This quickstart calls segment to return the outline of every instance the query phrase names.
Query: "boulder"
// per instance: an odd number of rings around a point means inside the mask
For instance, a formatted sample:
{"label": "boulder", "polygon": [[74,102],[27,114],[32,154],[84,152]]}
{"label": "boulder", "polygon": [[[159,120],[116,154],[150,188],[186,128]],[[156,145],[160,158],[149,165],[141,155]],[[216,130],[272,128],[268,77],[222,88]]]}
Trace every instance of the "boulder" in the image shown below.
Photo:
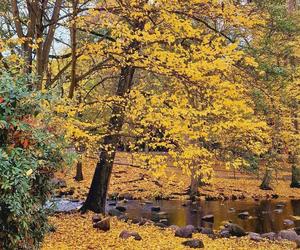
{"label": "boulder", "polygon": [[260,234],[252,232],[248,233],[248,235],[249,239],[254,241],[258,242],[262,240],[263,240],[263,239]]}
{"label": "boulder", "polygon": [[275,209],[274,212],[277,213],[282,213],[283,211],[283,209]]}
{"label": "boulder", "polygon": [[177,237],[186,238],[192,238],[192,235],[195,230],[195,227],[191,225],[189,225],[187,226],[178,228],[175,232],[175,236]]}
{"label": "boulder", "polygon": [[291,241],[295,241],[299,238],[298,237],[297,233],[293,230],[281,230],[278,234],[278,239],[283,239]]}
{"label": "boulder", "polygon": [[194,240],[189,240],[182,242],[183,245],[191,248],[204,248],[204,245],[202,241],[198,239],[192,239]]}
{"label": "boulder", "polygon": [[214,215],[210,214],[208,215],[206,215],[202,217],[202,220],[209,222],[212,222],[213,224],[214,220]]}
{"label": "boulder", "polygon": [[232,223],[228,223],[230,224],[226,224],[225,227],[229,232],[231,236],[241,237],[246,235],[246,233],[244,229],[240,226],[236,224]]}
{"label": "boulder", "polygon": [[117,216],[117,217],[123,214],[122,213],[122,212],[115,208],[111,208],[113,209],[109,209],[108,214],[111,216]]}
{"label": "boulder", "polygon": [[238,214],[238,217],[241,219],[248,219],[249,217],[249,212],[245,211],[246,212],[242,212]]}
{"label": "boulder", "polygon": [[107,217],[105,218],[100,221],[94,223],[93,226],[95,228],[99,229],[103,231],[107,231],[110,230],[110,219],[111,218]]}
{"label": "boulder", "polygon": [[122,206],[116,206],[117,207],[115,208],[121,212],[125,212],[126,211],[126,207]]}
{"label": "boulder", "polygon": [[160,207],[158,206],[153,206],[152,208],[151,206],[151,211],[155,212],[159,212],[160,211]]}
{"label": "boulder", "polygon": [[264,238],[268,239],[273,241],[277,239],[277,234],[273,232],[271,232],[267,233],[261,234],[261,237]]}
{"label": "boulder", "polygon": [[119,237],[123,239],[127,239],[131,237],[132,237],[136,240],[138,240],[138,241],[142,239],[142,238],[137,232],[133,231],[130,231],[124,230],[120,233]]}

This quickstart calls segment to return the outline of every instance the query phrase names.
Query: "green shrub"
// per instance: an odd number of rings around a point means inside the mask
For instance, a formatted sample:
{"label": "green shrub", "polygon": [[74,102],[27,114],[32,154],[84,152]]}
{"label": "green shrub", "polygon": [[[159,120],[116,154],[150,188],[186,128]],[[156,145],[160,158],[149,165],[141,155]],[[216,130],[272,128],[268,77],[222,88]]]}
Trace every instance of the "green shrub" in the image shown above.
{"label": "green shrub", "polygon": [[44,109],[50,98],[37,91],[30,91],[27,84],[30,81],[26,77],[15,79],[7,75],[0,78],[0,249],[35,249],[39,247],[45,233],[48,229],[45,207],[45,203],[49,197],[51,189],[49,180],[52,176],[54,171],[63,163],[62,137],[54,134],[55,128],[50,126],[51,119],[45,115]]}

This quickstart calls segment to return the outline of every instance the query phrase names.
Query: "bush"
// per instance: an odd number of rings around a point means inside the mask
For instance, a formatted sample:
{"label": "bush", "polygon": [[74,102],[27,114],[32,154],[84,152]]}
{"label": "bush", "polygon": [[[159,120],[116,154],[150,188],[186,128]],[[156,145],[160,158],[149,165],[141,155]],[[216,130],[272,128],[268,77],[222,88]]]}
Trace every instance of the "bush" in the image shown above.
{"label": "bush", "polygon": [[49,98],[36,91],[30,91],[27,84],[29,81],[26,77],[15,79],[7,75],[0,78],[0,249],[35,249],[39,247],[45,233],[48,229],[45,204],[50,195],[51,186],[49,180],[55,171],[63,161],[62,138],[53,134],[54,128],[49,125],[51,120],[45,116],[44,108]]}

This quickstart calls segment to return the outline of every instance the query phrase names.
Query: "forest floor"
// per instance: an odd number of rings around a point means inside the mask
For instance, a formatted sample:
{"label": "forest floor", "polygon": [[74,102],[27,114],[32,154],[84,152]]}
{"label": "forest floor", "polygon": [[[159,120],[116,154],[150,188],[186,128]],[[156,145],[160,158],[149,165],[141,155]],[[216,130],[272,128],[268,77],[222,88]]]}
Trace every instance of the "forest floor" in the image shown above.
{"label": "forest floor", "polygon": [[[174,232],[170,229],[163,229],[150,225],[146,225],[140,226],[123,222],[114,218],[111,219],[111,228],[108,232],[104,232],[92,227],[92,213],[81,215],[76,213],[67,215],[59,215],[50,218],[50,222],[54,225],[56,229],[54,233],[49,233],[46,237],[41,250],[95,250],[139,250],[143,249],[154,250],[168,250],[191,249],[181,244],[188,239],[174,237]],[[222,249],[237,249],[239,250],[262,249],[274,250],[295,249],[296,243],[284,241],[272,242],[268,240],[256,242],[247,238],[247,236],[240,238],[229,238],[211,239],[206,235],[197,233],[193,235],[193,239],[199,239],[203,242],[205,249],[211,249],[215,250]],[[138,233],[142,239],[138,241],[131,238],[125,240],[120,238],[119,235],[123,230],[134,231]]]}
{"label": "forest floor", "polygon": [[[189,249],[181,244],[187,239],[175,237],[174,232],[170,229],[164,229],[151,225],[146,225],[140,226],[126,222],[121,221],[115,218],[111,218],[111,228],[108,232],[104,232],[97,229],[93,228],[92,219],[93,213],[82,214],[76,213],[70,214],[60,214],[50,217],[50,222],[55,228],[54,232],[47,234],[41,250],[59,250],[102,249],[109,250],[120,249],[129,250],[142,249],[157,250],[161,249],[165,250],[170,249]],[[179,199],[188,199],[187,191],[189,184],[189,178],[182,174],[180,170],[172,167],[167,168],[166,177],[156,178],[146,170],[138,167],[130,166],[131,156],[125,153],[118,153],[111,180],[109,192],[109,196],[129,197],[136,199],[170,198]],[[260,181],[253,176],[239,173],[235,173],[236,179],[233,178],[233,173],[218,168],[211,184],[201,188],[201,199],[220,199],[257,198],[259,199],[277,197],[300,198],[300,190],[290,188],[288,180],[273,181],[274,191],[264,191],[259,189]],[[239,238],[232,237],[226,238],[211,239],[206,235],[197,233],[193,235],[193,239],[198,239],[202,240],[206,249],[266,249],[270,250],[275,249],[295,249],[295,243],[284,241],[276,242],[265,240],[258,242],[249,239],[247,236]],[[91,159],[83,161],[83,170],[84,180],[78,183],[74,179],[76,169],[74,168],[57,173],[56,177],[66,181],[67,187],[58,190],[58,192],[67,192],[72,191],[69,198],[83,200],[85,199],[93,175],[96,159]],[[123,230],[133,231],[137,232],[141,236],[142,240],[138,241],[131,238],[125,240],[120,238],[119,235]],[[288,171],[284,174],[288,175]]]}
{"label": "forest floor", "polygon": [[[131,155],[127,153],[117,153],[117,155],[114,167],[109,190],[109,196],[131,197],[134,199],[188,199],[188,189],[190,181],[189,177],[182,174],[180,169],[173,167],[167,168],[165,177],[156,178],[147,170],[136,166],[135,163],[131,167]],[[259,199],[283,197],[286,198],[300,198],[300,189],[290,188],[289,174],[288,169],[280,173],[278,180],[274,179],[272,184],[273,190],[261,190],[259,187],[261,180],[254,175],[238,172],[234,173],[225,169],[219,167],[215,170],[216,174],[212,179],[210,184],[200,188],[201,199],[213,200],[214,199],[237,199],[250,198]],[[63,188],[59,191],[66,192],[71,191],[73,199],[85,200],[91,181],[96,163],[96,159],[88,159],[83,162],[83,170],[84,180],[79,182],[74,180],[76,169],[72,168],[56,174],[56,177],[66,180],[67,188]]]}

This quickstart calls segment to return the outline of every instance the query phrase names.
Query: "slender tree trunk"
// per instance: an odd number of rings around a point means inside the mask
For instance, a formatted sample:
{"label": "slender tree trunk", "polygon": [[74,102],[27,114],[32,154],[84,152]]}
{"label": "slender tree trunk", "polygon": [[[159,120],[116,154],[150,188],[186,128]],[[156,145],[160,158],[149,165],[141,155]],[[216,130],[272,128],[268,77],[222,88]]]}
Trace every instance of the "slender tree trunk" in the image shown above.
{"label": "slender tree trunk", "polygon": [[191,181],[189,193],[191,199],[193,199],[196,197],[194,196],[199,196],[199,192],[200,180],[201,180],[200,176],[196,176],[192,175],[191,177]]}
{"label": "slender tree trunk", "polygon": [[[112,108],[112,112],[110,120],[109,119],[108,130],[109,134],[104,137],[103,145],[103,149],[101,149],[99,156],[99,160],[96,167],[89,192],[86,200],[81,209],[82,212],[89,210],[93,211],[97,213],[105,213],[106,198],[111,174],[117,146],[120,138],[119,132],[121,131],[124,121],[124,105],[120,105],[120,103],[115,103]],[[133,77],[135,69],[131,66],[127,66],[122,68],[119,80],[117,87],[117,96],[124,97],[127,92],[131,89],[133,81]]]}
{"label": "slender tree trunk", "polygon": [[266,169],[266,171],[262,182],[260,186],[260,189],[265,190],[272,190],[271,184],[272,176],[272,169]]}
{"label": "slender tree trunk", "polygon": [[82,166],[82,162],[80,159],[77,163],[76,168],[76,174],[74,178],[76,181],[81,181],[85,178],[83,178]]}

